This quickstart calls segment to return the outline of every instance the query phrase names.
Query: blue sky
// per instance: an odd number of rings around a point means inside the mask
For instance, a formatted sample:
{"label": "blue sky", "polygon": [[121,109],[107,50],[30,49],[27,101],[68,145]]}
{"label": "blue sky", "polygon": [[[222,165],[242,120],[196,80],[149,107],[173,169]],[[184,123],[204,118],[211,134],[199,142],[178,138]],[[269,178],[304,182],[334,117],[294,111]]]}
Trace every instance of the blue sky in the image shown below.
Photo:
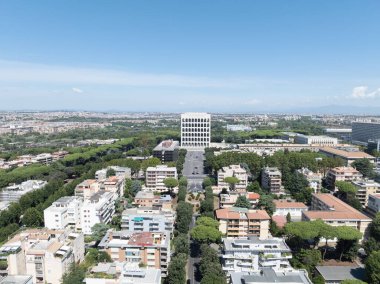
{"label": "blue sky", "polygon": [[205,111],[254,112],[288,110],[334,105],[343,111],[345,106],[380,107],[380,1],[327,1],[216,0],[136,1],[91,0],[41,1],[0,1],[0,109],[66,109],[144,111]]}

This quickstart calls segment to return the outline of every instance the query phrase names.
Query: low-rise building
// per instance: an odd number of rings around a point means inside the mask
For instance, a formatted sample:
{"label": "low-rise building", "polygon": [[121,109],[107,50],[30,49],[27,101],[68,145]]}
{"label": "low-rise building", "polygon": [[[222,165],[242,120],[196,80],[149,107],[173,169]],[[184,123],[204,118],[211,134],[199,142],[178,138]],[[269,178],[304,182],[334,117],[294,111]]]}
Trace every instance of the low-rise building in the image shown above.
{"label": "low-rise building", "polygon": [[249,201],[253,209],[256,205],[257,205],[260,198],[260,195],[256,193],[252,192],[242,193],[238,193],[230,192],[232,193],[224,194],[220,194],[219,197],[219,207],[222,208],[226,208],[233,207],[235,204],[239,196],[245,196]]}
{"label": "low-rise building", "polygon": [[160,159],[162,163],[176,161],[178,158],[178,156],[180,145],[179,141],[169,140],[164,140],[156,146],[153,150],[153,157]]}
{"label": "low-rise building", "polygon": [[341,200],[331,194],[326,193],[324,194],[312,194],[311,210],[302,212],[302,220],[307,221],[311,221],[321,219],[326,223],[332,226],[349,226],[354,228],[358,230],[362,233],[364,237],[367,235],[367,231],[368,227],[372,220],[368,217]]}
{"label": "low-rise building", "polygon": [[95,179],[99,181],[99,180],[103,180],[107,178],[107,172],[108,170],[112,170],[115,172],[115,176],[120,176],[126,178],[131,178],[131,169],[127,167],[111,166],[107,167],[107,168],[96,171],[95,175]]}
{"label": "low-rise building", "polygon": [[148,268],[152,268],[161,269],[162,276],[166,276],[171,254],[170,247],[170,232],[142,232],[120,231],[109,230],[102,240],[99,244],[99,247],[109,254],[112,260],[123,262],[125,261],[138,264],[143,263]]}
{"label": "low-rise building", "polygon": [[352,181],[352,183],[356,188],[357,189],[356,194],[356,198],[359,200],[363,207],[366,207],[368,203],[368,198],[370,194],[373,194],[380,193],[380,184],[372,180],[358,180],[356,181]]}
{"label": "low-rise building", "polygon": [[277,215],[286,216],[290,213],[291,220],[294,221],[300,221],[302,217],[302,212],[306,211],[308,210],[308,206],[301,202],[297,202],[285,200],[274,200],[275,207],[276,209],[273,215]]}
{"label": "low-rise building", "polygon": [[312,136],[300,134],[297,134],[294,139],[294,142],[297,144],[320,145],[318,146],[334,146],[338,144],[338,139],[336,138],[331,137],[327,136]]}
{"label": "low-rise building", "polygon": [[265,210],[257,210],[242,208],[230,207],[232,208],[227,208],[215,210],[216,218],[219,222],[219,230],[228,237],[241,237],[256,236],[264,239],[268,237],[269,233],[269,224],[270,218],[268,214]]}
{"label": "low-rise building", "polygon": [[154,193],[150,191],[139,191],[136,195],[133,203],[139,207],[151,207],[160,209],[165,210],[172,210],[172,199],[170,195],[154,195]]}
{"label": "low-rise building", "polygon": [[178,178],[177,174],[177,170],[176,167],[169,167],[166,165],[159,165],[155,167],[148,167],[146,171],[146,185],[147,189],[154,191],[166,191],[169,189],[164,185],[164,180],[167,178],[173,178],[177,179]]}
{"label": "low-rise building", "polygon": [[225,183],[225,178],[230,177],[235,177],[240,181],[234,185],[233,191],[241,192],[245,192],[248,184],[248,175],[246,170],[240,165],[231,165],[227,167],[224,167],[218,171],[218,177],[217,182],[219,189],[223,189],[224,188],[229,189],[229,185],[226,181]]}
{"label": "low-rise building", "polygon": [[284,268],[290,268],[289,260],[292,256],[290,248],[286,244],[284,239],[276,238],[260,239],[256,237],[250,237],[247,239],[223,239],[222,263],[223,269],[228,275],[232,272],[253,272],[265,267],[271,267],[276,270]]}
{"label": "low-rise building", "polygon": [[84,238],[82,233],[71,233],[65,230],[33,229],[29,229],[19,233],[0,247],[0,254],[7,260],[8,268],[8,275],[31,275],[35,284],[44,283],[59,284],[64,273],[68,271],[72,263],[84,261]]}
{"label": "low-rise building", "polygon": [[[87,284],[161,284],[161,270],[154,268],[142,268],[138,265],[134,263],[122,262],[124,263],[99,263],[96,267],[92,268],[90,274],[86,277],[84,282]],[[99,275],[104,276],[99,279]]]}
{"label": "low-rise building", "polygon": [[44,210],[44,223],[46,228],[53,229],[64,229],[68,227],[74,228],[77,230],[81,228],[81,214],[80,214],[83,201],[82,197],[70,196],[61,197],[50,206]]}
{"label": "low-rise building", "polygon": [[168,231],[171,233],[173,233],[175,217],[175,213],[172,211],[163,211],[149,207],[141,207],[137,208],[132,208],[124,210],[122,214],[121,227],[123,230],[141,232],[159,232]]}
{"label": "low-rise building", "polygon": [[316,270],[318,275],[319,275],[324,279],[324,283],[329,284],[338,284],[344,281],[345,280],[359,280],[364,281],[366,280],[365,275],[365,269],[364,267],[354,266],[316,266]]}
{"label": "low-rise building", "polygon": [[270,192],[275,194],[282,193],[284,190],[282,184],[282,175],[279,169],[274,167],[267,167],[263,169],[261,175],[262,173],[261,183],[262,187]]}
{"label": "low-rise building", "polygon": [[298,173],[304,176],[307,180],[309,184],[309,187],[313,189],[314,191],[314,193],[318,193],[322,187],[322,182],[323,174],[319,172],[314,173],[314,172],[306,168],[302,168],[302,169],[297,170]]}
{"label": "low-rise building", "polygon": [[111,221],[115,211],[114,195],[111,192],[99,191],[90,197],[84,200],[82,205],[80,214],[81,224],[81,228],[84,234],[88,235],[92,233],[91,229],[95,224],[99,223],[103,223],[107,224]]}
{"label": "low-rise building", "polygon": [[2,279],[0,275],[0,283],[3,284],[33,284],[33,277],[29,275],[8,275],[3,278]]}
{"label": "low-rise building", "polygon": [[364,158],[370,160],[373,164],[375,161],[375,157],[372,156],[364,152],[358,150],[354,148],[342,148],[334,147],[336,148],[330,147],[324,147],[319,149],[319,152],[328,156],[329,157],[338,158],[342,159],[345,163],[346,166],[348,166],[355,161]]}
{"label": "low-rise building", "polygon": [[363,175],[353,167],[336,167],[329,170],[328,171],[326,175],[326,182],[328,186],[331,190],[335,191],[335,182],[338,181],[343,181],[350,182],[360,180],[363,178]]}
{"label": "low-rise building", "polygon": [[123,196],[124,192],[125,184],[125,179],[124,175],[122,176],[111,176],[103,180],[101,187],[101,188],[105,190],[103,191],[110,192],[114,195],[114,198],[115,200]]}
{"label": "low-rise building", "polygon": [[282,283],[289,284],[312,284],[312,281],[309,279],[307,270],[298,270],[290,269],[276,270],[272,268],[264,268],[259,271],[253,272],[235,272],[231,273],[230,282],[232,284],[252,284],[250,283],[265,284]]}
{"label": "low-rise building", "polygon": [[27,193],[43,188],[47,183],[46,181],[38,180],[30,180],[23,182],[20,184],[15,184],[11,185],[0,191],[0,201],[3,202],[17,202],[21,197]]}

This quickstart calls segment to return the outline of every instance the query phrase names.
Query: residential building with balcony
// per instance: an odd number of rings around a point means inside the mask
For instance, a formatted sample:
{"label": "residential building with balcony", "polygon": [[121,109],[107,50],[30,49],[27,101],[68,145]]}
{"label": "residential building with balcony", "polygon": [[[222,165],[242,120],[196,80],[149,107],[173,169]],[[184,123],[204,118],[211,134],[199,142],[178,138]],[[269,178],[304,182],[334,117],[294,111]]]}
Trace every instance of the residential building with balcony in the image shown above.
{"label": "residential building with balcony", "polygon": [[307,168],[302,168],[296,171],[298,172],[298,173],[304,176],[307,180],[309,184],[309,187],[313,189],[314,191],[314,193],[319,193],[319,192],[322,187],[322,182],[323,174],[319,172],[317,172],[315,173]]}
{"label": "residential building with balcony", "polygon": [[148,190],[155,191],[166,191],[168,190],[164,184],[164,180],[167,178],[173,178],[177,179],[178,178],[177,174],[177,170],[176,167],[169,167],[166,165],[159,165],[155,167],[148,167],[146,171],[146,187]]}
{"label": "residential building with balcony", "polygon": [[380,195],[379,193],[377,194],[369,194],[367,207],[366,210],[373,216],[380,212]]}
{"label": "residential building with balcony", "polygon": [[364,177],[363,176],[359,171],[352,167],[336,167],[329,170],[328,171],[326,175],[326,182],[331,190],[335,191],[335,182],[338,181],[343,181],[350,182],[360,180]]}
{"label": "residential building with balcony", "polygon": [[139,207],[150,207],[157,208],[163,210],[172,210],[172,199],[170,195],[154,195],[154,193],[150,191],[140,191],[136,194],[133,204]]}
{"label": "residential building with balcony", "polygon": [[111,169],[115,171],[115,175],[118,176],[120,176],[126,178],[131,178],[131,169],[127,167],[111,166],[108,167],[97,171],[96,171],[95,175],[95,179],[99,181],[101,180],[105,180],[107,177],[107,171]]}
{"label": "residential building with balcony", "polygon": [[262,173],[261,183],[262,187],[272,193],[276,194],[283,193],[284,189],[282,185],[282,175],[279,169],[274,167],[267,167],[263,169],[261,175]]}
{"label": "residential building with balcony", "polygon": [[240,165],[229,165],[231,166],[221,168],[218,172],[217,177],[217,184],[219,189],[222,190],[223,188],[230,189],[230,187],[228,183],[224,181],[226,177],[236,177],[239,181],[238,183],[233,186],[233,191],[240,192],[246,192],[246,190],[248,183],[248,175],[246,170]]}
{"label": "residential building with balcony", "polygon": [[163,277],[167,276],[167,270],[170,260],[171,253],[170,248],[170,232],[167,231],[163,232],[143,232],[119,231],[109,230],[102,240],[99,244],[99,247],[109,254],[112,260],[122,262],[126,261],[137,264],[144,263],[147,268],[153,268],[160,269]]}
{"label": "residential building with balcony", "polygon": [[64,229],[68,227],[78,230],[81,228],[81,214],[80,214],[83,201],[82,197],[72,196],[67,196],[65,197],[61,197],[50,206],[44,210],[44,224],[46,228],[59,230],[60,229]]}
{"label": "residential building with balcony", "polygon": [[101,189],[101,185],[97,180],[93,179],[88,179],[77,185],[75,189],[75,196],[84,197],[82,198],[86,199],[90,197]]}
{"label": "residential building with balcony", "polygon": [[231,192],[227,194],[220,194],[219,197],[219,207],[222,208],[229,208],[234,206],[239,196],[245,196],[249,201],[253,209],[256,205],[257,205],[259,200],[260,196],[259,194],[253,192],[241,193],[233,192]]}
{"label": "residential building with balcony", "polygon": [[380,184],[372,180],[358,180],[350,182],[356,187],[357,190],[355,195],[357,199],[358,199],[364,208],[368,205],[368,199],[370,194],[375,194],[380,193]]}
{"label": "residential building with balcony", "polygon": [[309,211],[302,212],[302,221],[311,221],[321,219],[326,223],[332,226],[349,226],[356,229],[362,233],[364,238],[368,232],[368,227],[372,220],[368,217],[341,200],[331,194],[326,193],[324,194],[313,194],[312,196],[311,207]]}
{"label": "residential building with balcony", "polygon": [[21,197],[27,193],[40,189],[47,185],[47,181],[37,180],[30,180],[23,182],[20,184],[13,184],[7,187],[0,191],[0,202],[17,202]]}
{"label": "residential building with balcony", "polygon": [[246,239],[223,239],[222,262],[223,269],[228,275],[232,272],[252,272],[257,271],[264,267],[270,267],[276,270],[286,268],[290,268],[289,259],[292,258],[291,250],[287,245],[284,239],[278,238],[259,239],[258,237],[249,237]]}
{"label": "residential building with balcony", "polygon": [[174,223],[176,216],[173,211],[163,211],[150,207],[141,207],[137,208],[132,208],[124,210],[122,214],[121,227],[123,230],[141,232],[158,232],[169,231],[172,235],[174,227]]}
{"label": "residential building with balcony", "polygon": [[219,209],[215,211],[216,218],[219,222],[219,230],[228,237],[243,237],[256,236],[263,239],[267,238],[269,234],[269,224],[270,218],[265,210],[257,210],[242,208],[231,207],[229,208]]}
{"label": "residential building with balcony", "polygon": [[0,247],[0,252],[1,258],[7,260],[8,268],[8,275],[31,275],[33,279],[33,283],[40,284],[59,284],[64,273],[68,271],[72,263],[76,262],[80,262],[84,260],[84,238],[82,233],[71,233],[65,230],[34,229],[31,229],[20,232],[11,239]]}
{"label": "residential building with balcony", "polygon": [[123,196],[124,192],[125,184],[125,177],[123,176],[111,176],[107,178],[101,183],[101,189],[102,189],[107,192],[111,192],[114,196],[114,198],[115,200]]}
{"label": "residential building with balcony", "polygon": [[92,234],[91,228],[98,223],[103,223],[107,224],[111,221],[115,211],[114,193],[110,192],[100,191],[85,199],[81,207],[80,217],[81,221],[81,226],[82,232],[86,235]]}

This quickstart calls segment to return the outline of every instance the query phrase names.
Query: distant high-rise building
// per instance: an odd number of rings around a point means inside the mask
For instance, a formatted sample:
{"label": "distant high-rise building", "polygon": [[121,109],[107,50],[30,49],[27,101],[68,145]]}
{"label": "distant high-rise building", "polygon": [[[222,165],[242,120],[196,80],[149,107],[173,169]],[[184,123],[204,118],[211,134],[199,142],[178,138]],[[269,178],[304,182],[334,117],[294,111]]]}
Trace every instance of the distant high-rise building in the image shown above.
{"label": "distant high-rise building", "polygon": [[198,148],[203,149],[210,146],[210,142],[211,136],[210,132],[211,126],[211,118],[210,114],[204,113],[185,113],[181,115],[181,146],[185,148]]}
{"label": "distant high-rise building", "polygon": [[375,141],[380,140],[380,123],[366,122],[353,122],[352,125],[352,141],[361,143],[366,144],[370,141]]}

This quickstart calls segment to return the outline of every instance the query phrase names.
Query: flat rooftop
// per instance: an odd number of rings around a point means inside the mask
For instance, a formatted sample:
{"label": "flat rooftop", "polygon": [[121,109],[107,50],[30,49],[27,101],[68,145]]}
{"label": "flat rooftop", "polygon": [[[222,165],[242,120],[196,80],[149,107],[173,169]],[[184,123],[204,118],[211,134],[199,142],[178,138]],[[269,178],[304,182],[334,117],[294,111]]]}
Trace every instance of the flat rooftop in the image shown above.
{"label": "flat rooftop", "polygon": [[[285,251],[290,251],[290,250],[286,243],[284,239],[278,238],[260,239],[257,237],[253,237],[253,236],[246,239],[223,239],[223,242],[225,250],[238,250],[242,249],[241,246],[245,245],[249,245],[249,250],[254,251],[262,251],[270,249],[273,249]],[[265,246],[271,246],[269,247],[263,247]],[[244,248],[245,251],[248,248]]]}
{"label": "flat rooftop", "polygon": [[352,279],[365,280],[365,269],[358,266],[316,266],[317,271],[319,272],[326,281],[342,281],[348,279]]}
{"label": "flat rooftop", "polygon": [[263,283],[268,283],[273,284],[273,283],[306,284],[313,284],[308,277],[306,271],[302,270],[290,270],[276,271],[271,268],[264,268],[260,271],[256,272],[231,272],[231,284],[240,284]]}

